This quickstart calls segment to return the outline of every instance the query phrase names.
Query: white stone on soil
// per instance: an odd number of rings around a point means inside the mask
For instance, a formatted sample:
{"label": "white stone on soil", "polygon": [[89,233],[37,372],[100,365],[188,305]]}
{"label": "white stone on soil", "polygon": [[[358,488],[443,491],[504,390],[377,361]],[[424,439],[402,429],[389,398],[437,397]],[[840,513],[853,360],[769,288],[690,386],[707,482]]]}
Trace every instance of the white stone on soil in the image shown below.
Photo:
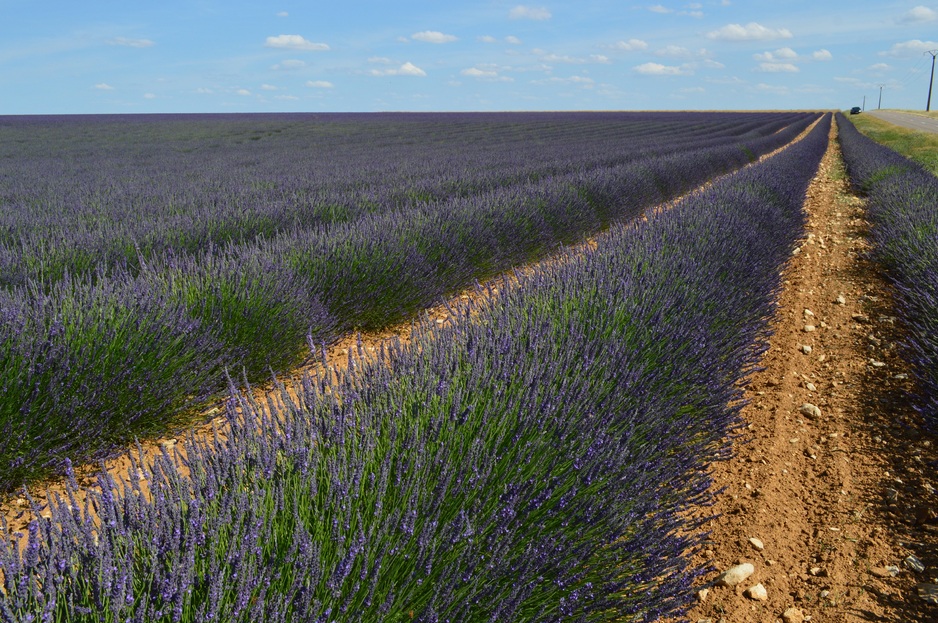
{"label": "white stone on soil", "polygon": [[794,607],[790,607],[784,612],[782,616],[784,623],[803,623],[805,619],[804,615],[800,609]]}
{"label": "white stone on soil", "polygon": [[806,417],[810,419],[816,419],[821,417],[821,410],[816,405],[809,403],[804,403],[800,408],[800,413]]}
{"label": "white stone on soil", "polygon": [[716,583],[723,586],[732,587],[744,581],[754,573],[755,569],[751,563],[743,563],[730,568],[717,577]]}
{"label": "white stone on soil", "polygon": [[766,601],[768,598],[767,592],[764,586],[760,583],[751,587],[745,591],[746,596],[753,600],[762,601]]}

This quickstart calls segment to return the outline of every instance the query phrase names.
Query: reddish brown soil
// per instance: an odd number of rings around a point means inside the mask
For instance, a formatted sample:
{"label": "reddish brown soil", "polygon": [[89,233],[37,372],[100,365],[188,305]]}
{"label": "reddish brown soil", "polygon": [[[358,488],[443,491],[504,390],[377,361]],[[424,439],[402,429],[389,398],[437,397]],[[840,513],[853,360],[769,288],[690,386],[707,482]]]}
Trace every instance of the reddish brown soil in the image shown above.
{"label": "reddish brown soil", "polygon": [[[698,513],[719,515],[706,525],[708,542],[692,562],[714,568],[698,583],[709,592],[681,621],[775,622],[791,607],[811,621],[938,621],[938,609],[916,596],[917,582],[938,583],[938,481],[938,439],[920,434],[921,426],[904,396],[908,381],[896,344],[902,328],[895,325],[889,291],[874,266],[865,260],[867,228],[862,201],[850,194],[834,139],[804,204],[809,220],[806,240],[786,268],[769,350],[745,392],[748,403],[741,414],[747,424],[734,441],[734,458],[711,466],[717,504]],[[347,337],[327,349],[327,365],[342,368],[350,351],[374,352],[385,339],[409,339],[409,323],[372,335]],[[755,574],[735,589],[711,585],[717,573],[741,561],[754,563]],[[23,498],[16,497],[4,503],[2,511],[12,530],[22,530],[30,516]],[[910,572],[902,562],[913,553],[929,567],[923,575]],[[755,601],[742,593],[758,582],[766,588],[767,601]],[[439,324],[454,321],[443,305],[425,312]],[[129,462],[121,458],[106,465],[113,475],[126,478]],[[183,449],[171,439],[145,444],[145,454],[159,453],[161,445]],[[809,418],[799,412],[805,402],[819,406],[821,417]],[[223,427],[217,406],[203,414]],[[899,575],[881,577],[887,564],[899,567]],[[757,551],[748,539],[761,538],[765,550]],[[50,483],[50,491],[62,491],[61,483]],[[477,296],[469,290],[456,300]],[[86,467],[80,479],[90,484]],[[210,426],[196,433],[209,434]]]}
{"label": "reddish brown soil", "polygon": [[[720,515],[706,526],[708,542],[693,562],[715,568],[698,583],[709,592],[688,615],[688,621],[778,622],[793,607],[812,622],[873,621],[938,621],[938,607],[928,605],[917,594],[916,585],[938,577],[936,439],[922,434],[919,420],[905,397],[907,368],[899,356],[900,327],[895,324],[889,290],[875,266],[866,260],[868,227],[862,201],[850,193],[837,143],[833,139],[806,199],[807,237],[786,267],[770,347],[746,391],[745,428],[734,442],[734,458],[711,466],[717,498],[715,507],[701,511]],[[754,564],[755,574],[734,588],[711,585],[719,572],[744,561]],[[911,572],[902,561],[913,553],[929,567],[923,575]],[[744,591],[761,582],[768,593],[765,602],[750,598]],[[804,402],[818,406],[821,417],[808,417],[800,412]],[[896,577],[885,572],[887,564],[899,567]],[[750,542],[751,537],[762,541],[762,552]]]}

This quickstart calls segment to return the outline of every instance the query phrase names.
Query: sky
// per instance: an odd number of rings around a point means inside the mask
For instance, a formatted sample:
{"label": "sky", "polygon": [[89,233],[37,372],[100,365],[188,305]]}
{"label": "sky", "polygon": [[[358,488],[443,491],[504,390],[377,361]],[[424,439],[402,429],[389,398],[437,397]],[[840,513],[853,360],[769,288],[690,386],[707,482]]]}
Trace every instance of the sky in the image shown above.
{"label": "sky", "polygon": [[627,0],[504,1],[410,0],[357,2],[353,0],[318,1],[176,0],[67,1],[0,0],[0,114],[80,114],[97,113],[583,110],[843,109],[858,106],[890,108],[925,109],[933,59],[928,51],[938,52],[938,2],[874,0],[724,0],[631,2]]}

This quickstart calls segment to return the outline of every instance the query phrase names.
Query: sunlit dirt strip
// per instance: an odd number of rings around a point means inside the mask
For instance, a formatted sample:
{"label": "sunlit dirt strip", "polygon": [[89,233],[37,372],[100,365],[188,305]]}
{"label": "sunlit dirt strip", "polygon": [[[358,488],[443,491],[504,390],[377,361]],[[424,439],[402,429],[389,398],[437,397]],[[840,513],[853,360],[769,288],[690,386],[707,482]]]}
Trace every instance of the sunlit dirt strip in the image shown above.
{"label": "sunlit dirt strip", "polygon": [[[732,459],[710,466],[716,497],[714,507],[692,512],[717,516],[703,528],[709,533],[702,549],[693,559],[696,566],[712,568],[695,588],[697,604],[682,621],[732,622],[929,621],[926,603],[917,596],[916,583],[931,577],[913,572],[904,559],[938,543],[938,530],[929,530],[935,518],[935,474],[925,466],[938,458],[934,440],[921,432],[921,423],[904,398],[910,372],[899,353],[889,289],[866,257],[868,225],[861,200],[850,194],[833,126],[830,145],[806,198],[807,234],[782,274],[783,285],[762,370],[753,373],[744,397],[748,403],[741,411],[745,426],[735,440]],[[720,573],[743,564],[752,564],[751,575],[730,587],[717,580]]]}
{"label": "sunlit dirt strip", "polygon": [[[347,368],[350,361],[373,356],[379,352],[382,346],[396,340],[404,344],[409,343],[414,322],[405,322],[377,332],[348,334],[328,346],[315,344],[317,360],[278,377],[295,399],[292,381],[307,375],[336,374]],[[453,312],[458,309],[475,308],[496,297],[505,284],[514,281],[517,275],[529,274],[564,261],[573,255],[597,248],[602,238],[597,234],[534,263],[514,268],[475,287],[467,288],[446,302],[423,311],[421,315],[440,326],[458,321]],[[164,451],[186,458],[185,445],[174,436],[153,441],[142,442],[139,447],[97,466],[85,465],[75,469],[77,482],[80,486],[78,504],[84,505],[84,487],[94,486],[96,473],[103,467],[118,484],[129,482],[129,478],[137,478],[144,495],[148,493],[146,469],[135,474],[130,454],[148,464]],[[21,547],[25,545],[25,529],[34,515],[26,495],[17,495],[3,503],[2,514],[11,535],[18,540]],[[713,183],[772,157],[802,139],[821,121],[821,116],[790,143],[764,155],[751,164],[713,179],[684,195],[649,209],[626,224],[647,222],[649,215],[666,210],[682,201],[709,188]],[[204,440],[216,435],[224,439],[227,430],[226,401],[221,400],[202,412],[200,419],[203,423],[179,435]],[[48,501],[56,496],[66,499],[64,478],[30,487],[30,495],[41,517],[49,517]],[[279,400],[279,390],[271,382],[251,388],[256,401]],[[178,461],[181,474],[186,474],[185,461]]]}

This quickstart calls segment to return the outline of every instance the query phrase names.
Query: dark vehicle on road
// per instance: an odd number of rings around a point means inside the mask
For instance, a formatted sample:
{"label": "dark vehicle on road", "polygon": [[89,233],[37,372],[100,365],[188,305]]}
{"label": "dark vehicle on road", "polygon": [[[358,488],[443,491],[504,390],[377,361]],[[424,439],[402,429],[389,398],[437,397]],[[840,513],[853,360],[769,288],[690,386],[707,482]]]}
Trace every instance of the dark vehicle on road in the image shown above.
{"label": "dark vehicle on road", "polygon": [[850,114],[860,114],[861,110],[861,108],[859,107],[852,107],[850,111]]}

